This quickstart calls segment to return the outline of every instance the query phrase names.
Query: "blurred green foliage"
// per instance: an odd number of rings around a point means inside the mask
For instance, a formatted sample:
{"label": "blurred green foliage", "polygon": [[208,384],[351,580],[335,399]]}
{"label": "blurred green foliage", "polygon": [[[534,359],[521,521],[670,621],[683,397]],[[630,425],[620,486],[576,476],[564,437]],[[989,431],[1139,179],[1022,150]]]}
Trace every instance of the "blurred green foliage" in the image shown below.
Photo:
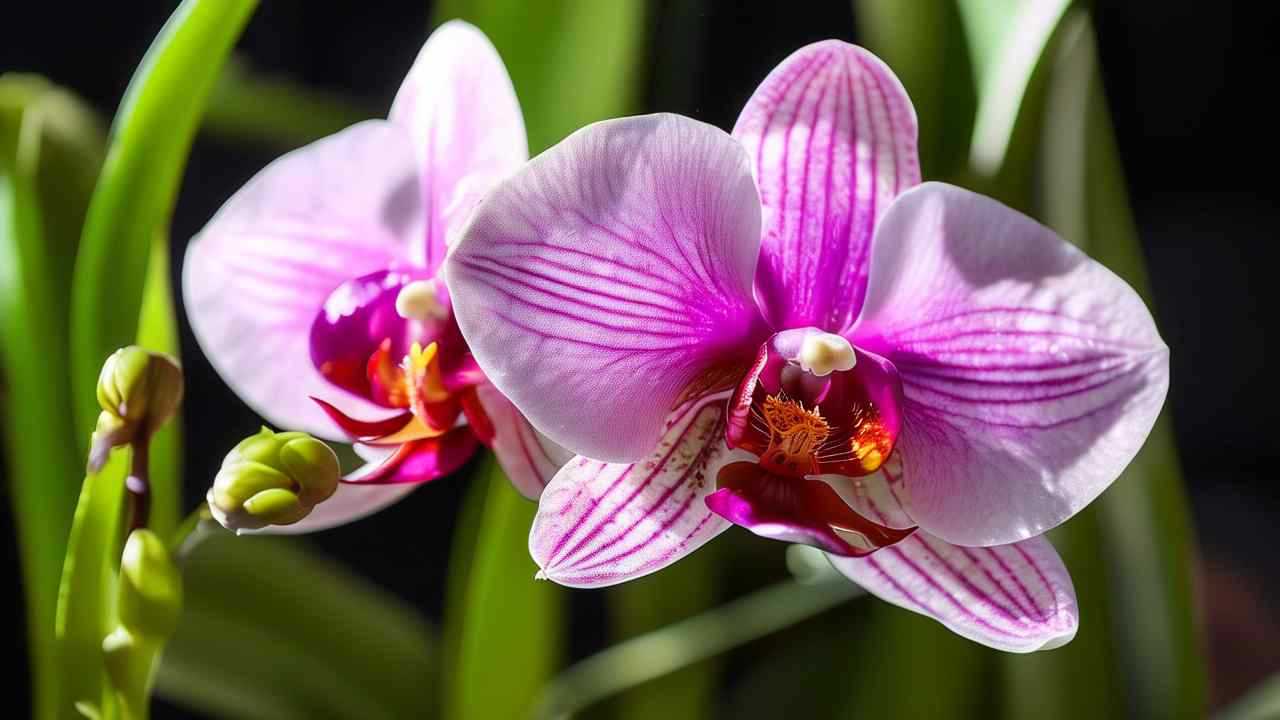
{"label": "blurred green foliage", "polygon": [[37,717],[49,717],[57,702],[54,618],[59,577],[83,471],[82,456],[67,450],[76,443],[69,383],[69,316],[67,296],[81,225],[102,160],[105,133],[97,117],[79,99],[35,76],[5,75],[0,78],[0,369],[3,373],[3,400],[6,470],[25,588],[34,708]]}
{"label": "blurred green foliage", "polygon": [[422,718],[434,716],[433,699],[437,666],[432,629],[415,611],[350,572],[299,547],[297,541],[271,538],[235,537],[216,528],[192,541],[183,561],[186,601],[179,627],[160,664],[156,688],[161,695],[215,716],[267,720],[343,718]]}

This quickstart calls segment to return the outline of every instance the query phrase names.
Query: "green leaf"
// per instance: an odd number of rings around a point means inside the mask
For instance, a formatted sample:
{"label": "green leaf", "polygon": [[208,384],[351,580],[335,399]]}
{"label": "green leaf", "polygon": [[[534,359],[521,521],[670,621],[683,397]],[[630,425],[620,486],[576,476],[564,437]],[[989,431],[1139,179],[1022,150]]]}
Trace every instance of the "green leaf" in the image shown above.
{"label": "green leaf", "polygon": [[236,537],[217,529],[186,553],[183,563],[186,602],[177,631],[163,653],[157,678],[157,693],[178,703],[220,717],[271,720],[342,718],[419,718],[432,716],[435,655],[430,627],[414,611],[382,591],[291,541],[274,538]]}
{"label": "green leaf", "polygon": [[996,652],[956,635],[934,620],[879,601],[873,601],[862,630],[848,650],[837,677],[844,692],[845,716],[896,718],[971,718],[990,717],[994,711],[995,699],[991,690],[996,668]]}
{"label": "green leaf", "polygon": [[[158,232],[150,247],[150,258],[143,290],[137,340],[137,345],[166,353],[176,358],[181,356],[173,294],[170,279],[168,233]],[[180,521],[183,481],[183,465],[181,427],[181,409],[178,414],[157,432],[150,443],[150,495],[149,528],[162,537],[171,535]]]}
{"label": "green leaf", "polygon": [[449,668],[443,695],[444,717],[454,720],[527,717],[539,693],[556,668],[563,653],[565,590],[551,583],[533,580],[536,568],[528,552],[527,537],[537,507],[516,492],[491,455],[486,458],[476,474],[460,519],[450,563],[443,667]]}
{"label": "green leaf", "polygon": [[1031,203],[1024,190],[1032,185],[1030,156],[1034,154],[1039,142],[1038,130],[1043,109],[1043,88],[1048,62],[1072,0],[959,0],[959,6],[973,53],[972,65],[977,73],[978,105],[974,120],[969,162],[974,179],[988,182],[985,192],[1019,209],[1028,210]]}
{"label": "green leaf", "polygon": [[855,0],[854,4],[859,30],[867,46],[887,63],[903,83],[915,107],[919,126],[919,155],[924,178],[952,177],[961,171],[968,159],[970,137],[977,100],[974,73],[970,63],[967,37],[963,30],[955,0]]}
{"label": "green leaf", "polygon": [[252,140],[291,149],[311,142],[378,114],[342,96],[306,87],[280,77],[263,76],[254,72],[244,59],[233,55],[227,63],[213,90],[202,125],[202,131],[214,136],[236,140]]}
{"label": "green leaf", "polygon": [[538,153],[585,124],[631,112],[639,98],[641,56],[646,4],[640,0],[548,0],[536,3],[507,0],[442,0],[435,11],[438,21],[459,17],[476,25],[488,35],[498,49],[510,73],[523,110],[531,153]]}
{"label": "green leaf", "polygon": [[166,230],[191,143],[210,91],[231,48],[256,5],[256,0],[184,0],[155,39],[130,83],[113,124],[106,161],[87,215],[72,288],[72,383],[79,427],[87,434],[97,414],[93,391],[102,361],[116,348],[135,342],[152,242]]}
{"label": "green leaf", "polygon": [[54,618],[57,591],[83,467],[77,452],[69,386],[69,339],[67,294],[80,228],[102,160],[105,134],[94,114],[80,100],[37,77],[12,74],[0,76],[0,369],[3,373],[4,442],[10,495],[23,574],[35,717],[50,717],[57,704],[57,678],[55,667]]}
{"label": "green leaf", "polygon": [[125,494],[125,482],[131,454],[127,448],[113,450],[106,465],[98,472],[85,476],[70,535],[57,602],[56,632],[58,641],[59,676],[63,684],[59,691],[58,718],[78,718],[75,703],[97,703],[109,718],[111,701],[106,689],[102,649],[103,640],[114,626],[112,619],[116,577],[123,537],[122,520]]}
{"label": "green leaf", "polygon": [[[1100,677],[1099,665],[1109,665],[1122,681],[1123,697],[1111,701],[1112,710],[1142,717],[1202,717],[1205,706],[1205,672],[1198,641],[1192,572],[1195,556],[1193,535],[1167,412],[1158,422],[1142,451],[1115,484],[1096,503],[1090,518],[1096,524],[1084,555],[1094,584],[1108,589],[1113,657],[1107,658],[1101,644],[1088,656],[1079,650],[1052,672],[1084,667]],[[1055,60],[1045,116],[1041,193],[1049,223],[1135,287],[1151,303],[1142,256],[1099,74],[1092,26],[1083,10],[1070,19],[1060,52]],[[1080,690],[1091,686],[1073,679],[1068,687],[1057,674],[1058,694],[1078,702]],[[1054,681],[1048,672],[1037,685],[1047,687]],[[1095,588],[1081,592],[1083,601]]]}
{"label": "green leaf", "polygon": [[[607,598],[614,641],[623,641],[651,632],[713,607],[717,598],[718,572],[726,547],[712,543],[660,572],[610,589]],[[709,659],[635,688],[618,698],[614,714],[616,720],[649,720],[656,718],[706,717],[714,714],[719,664]]]}

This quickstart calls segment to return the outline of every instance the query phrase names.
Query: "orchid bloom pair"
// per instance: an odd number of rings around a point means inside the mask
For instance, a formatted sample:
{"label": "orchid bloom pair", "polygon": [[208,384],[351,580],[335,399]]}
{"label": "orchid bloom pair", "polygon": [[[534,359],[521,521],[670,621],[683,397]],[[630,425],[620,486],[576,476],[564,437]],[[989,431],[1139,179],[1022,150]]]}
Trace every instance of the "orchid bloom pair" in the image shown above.
{"label": "orchid bloom pair", "polygon": [[287,519],[307,518],[278,530],[301,533],[345,523],[390,504],[425,482],[454,471],[484,442],[493,448],[518,490],[534,498],[568,455],[541,438],[479,372],[457,328],[447,290],[436,277],[449,245],[484,192],[523,165],[528,156],[523,121],[514,90],[497,52],[478,29],[451,21],[429,38],[396,96],[387,121],[367,121],[283,157],[262,171],[228,201],[188,248],[183,279],[186,307],[194,332],[213,365],[238,394],[272,423],[335,440],[353,440],[368,465],[345,479],[335,494],[315,508],[290,508]]}
{"label": "orchid bloom pair", "polygon": [[684,117],[663,114],[606,121],[581,129],[501,183],[482,200],[449,256],[444,272],[460,328],[485,376],[548,438],[578,454],[545,487],[529,541],[541,576],[569,586],[600,587],[649,574],[683,557],[735,523],[760,535],[820,547],[843,574],[887,601],[933,617],[963,636],[1000,649],[1024,652],[1061,645],[1073,637],[1079,620],[1070,576],[1043,533],[1074,515],[1114,481],[1148,436],[1168,389],[1168,353],[1142,300],[1123,281],[1037,223],[987,198],[942,183],[919,184],[916,116],[901,83],[877,57],[844,42],[826,41],[803,48],[774,69],[748,102],[732,134]]}

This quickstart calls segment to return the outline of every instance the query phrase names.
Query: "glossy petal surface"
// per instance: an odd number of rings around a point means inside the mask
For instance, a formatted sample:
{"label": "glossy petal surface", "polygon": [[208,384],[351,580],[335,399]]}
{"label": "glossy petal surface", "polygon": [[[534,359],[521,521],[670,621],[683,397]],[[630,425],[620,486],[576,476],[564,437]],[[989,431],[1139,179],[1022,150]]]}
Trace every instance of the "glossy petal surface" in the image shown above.
{"label": "glossy petal surface", "polygon": [[573,587],[598,587],[616,584],[654,572],[691,553],[730,525],[708,509],[703,500],[713,490],[717,471],[734,457],[722,443],[725,395],[714,398],[684,405],[670,416],[662,439],[643,461],[633,464],[610,464],[576,456],[557,473],[542,495],[530,536],[530,550],[542,577]]}
{"label": "glossy petal surface", "polygon": [[420,170],[422,198],[427,220],[424,234],[412,247],[414,263],[431,272],[443,261],[449,240],[460,229],[483,194],[526,162],[528,151],[522,116],[512,83],[495,48],[481,31],[462,21],[450,21],[435,31],[426,42],[394,100],[389,119],[407,130]]}
{"label": "glossy petal surface", "polygon": [[719,379],[718,365],[739,359],[748,363],[758,341],[759,319],[750,290],[759,244],[759,207],[744,151],[730,136],[708,125],[674,115],[653,115],[602,122],[586,127],[537,158],[485,199],[445,267],[459,325],[483,371],[541,432],[563,446],[588,457],[619,462],[637,461],[652,449],[672,408]]}
{"label": "glossy petal surface", "polygon": [[771,72],[750,99],[739,118],[733,133],[749,150],[764,209],[761,266],[756,283],[764,312],[776,330],[812,326],[840,334],[855,321],[866,291],[873,229],[898,193],[920,182],[915,111],[900,82],[883,62],[862,48],[831,39],[799,49]]}
{"label": "glossy petal surface", "polygon": [[[1011,652],[1028,652],[1061,646],[1074,638],[1079,619],[1074,590],[1067,570],[1051,544],[1042,536],[1012,544],[989,547],[959,547],[920,530],[905,540],[865,558],[830,557],[836,569],[878,597],[912,611],[934,618],[956,633],[987,646]],[[890,472],[858,480],[854,504],[890,526],[911,522],[897,502]]]}
{"label": "glossy petal surface", "polygon": [[888,358],[899,371],[905,399],[897,452],[902,458],[906,509],[921,528],[949,542],[967,545],[1000,545],[1039,535],[1082,509],[1117,477],[1144,442],[1163,403],[1168,385],[1168,352],[1144,303],[1126,283],[1042,226],[992,200],[952,186],[930,183],[901,196],[877,230],[869,293],[853,341]]}
{"label": "glossy petal surface", "polygon": [[[183,268],[183,294],[187,313],[202,349],[221,376],[244,401],[273,424],[336,439],[343,436],[309,397],[328,395],[333,390],[312,365],[308,335],[317,312],[338,286],[351,278],[386,268],[404,260],[408,243],[421,234],[423,226],[417,176],[407,135],[401,129],[381,121],[368,121],[284,156],[263,170],[231,198],[189,246]],[[352,413],[370,416],[380,411],[353,398]]]}

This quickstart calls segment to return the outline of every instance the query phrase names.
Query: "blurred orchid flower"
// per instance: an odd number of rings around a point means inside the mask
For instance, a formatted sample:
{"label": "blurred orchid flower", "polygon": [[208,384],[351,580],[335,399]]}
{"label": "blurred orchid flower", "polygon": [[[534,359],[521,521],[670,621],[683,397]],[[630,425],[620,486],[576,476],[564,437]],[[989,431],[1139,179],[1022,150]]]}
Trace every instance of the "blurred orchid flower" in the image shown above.
{"label": "blurred orchid flower", "polygon": [[[522,117],[511,82],[495,49],[479,30],[462,22],[449,22],[429,38],[397,94],[387,121],[366,121],[280,158],[233,196],[192,243],[186,257],[183,281],[187,311],[200,345],[224,379],[252,407],[274,424],[331,439],[354,439],[368,464],[302,522],[279,529],[293,533],[345,523],[392,503],[422,483],[455,470],[484,442],[492,446],[519,491],[534,498],[567,455],[538,436],[477,369],[455,323],[448,292],[435,277],[452,240],[483,192],[524,164],[528,156]],[[336,396],[347,411],[323,399]]]}
{"label": "blurred orchid flower", "polygon": [[1074,637],[1078,614],[1069,575],[1043,533],[1079,511],[1113,481],[1145,441],[1167,390],[1167,353],[1146,307],[1127,284],[1040,225],[992,200],[942,183],[919,184],[915,111],[897,78],[873,55],[841,41],[803,47],[774,70],[750,99],[732,134],[677,115],[656,115],[601,122],[579,131],[500,185],[481,203],[445,266],[461,329],[487,376],[550,438],[579,454],[556,475],[542,496],[529,544],[542,576],[570,586],[603,586],[642,576],[676,561],[735,523],[762,535],[825,549],[839,570],[885,600],[936,618],[961,635],[1004,650],[1027,651],[1060,645]]}

